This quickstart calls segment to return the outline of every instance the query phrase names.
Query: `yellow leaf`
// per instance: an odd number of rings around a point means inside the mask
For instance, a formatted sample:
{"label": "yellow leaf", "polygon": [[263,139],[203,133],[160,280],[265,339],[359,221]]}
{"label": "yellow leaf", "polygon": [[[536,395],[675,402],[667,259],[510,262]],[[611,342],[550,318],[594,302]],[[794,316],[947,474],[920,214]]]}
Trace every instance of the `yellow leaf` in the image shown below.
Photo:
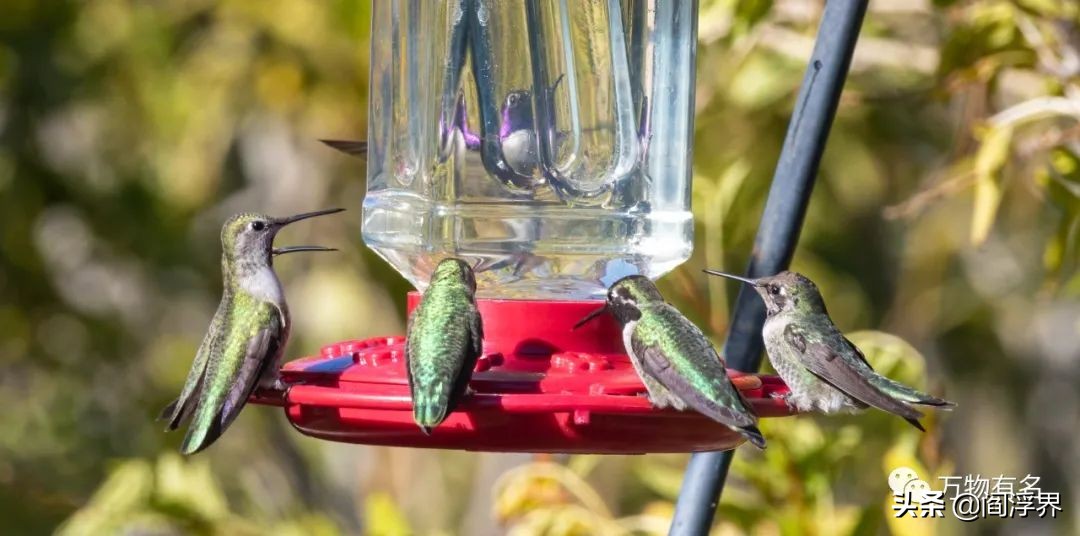
{"label": "yellow leaf", "polygon": [[895,471],[903,468],[912,469],[919,479],[926,481],[930,484],[932,488],[936,486],[928,470],[918,460],[915,455],[915,441],[902,441],[887,452],[883,460],[884,464],[884,473],[882,490],[885,496],[884,505],[884,515],[890,531],[895,536],[932,536],[936,531],[936,526],[941,523],[941,519],[913,517],[910,513],[901,518],[896,518],[896,512],[893,508],[895,499],[892,491],[889,486],[889,477]]}
{"label": "yellow leaf", "polygon": [[975,157],[975,193],[970,240],[973,245],[980,245],[987,238],[998,210],[1002,196],[1002,187],[999,173],[1008,159],[1012,133],[1012,128],[992,128],[984,134],[982,144]]}
{"label": "yellow leaf", "polygon": [[94,494],[87,505],[70,518],[58,529],[57,534],[68,536],[76,536],[109,533],[125,520],[129,520],[144,505],[148,502],[153,490],[153,469],[149,462],[139,459],[134,459],[125,462],[115,468],[105,482]]}
{"label": "yellow leaf", "polygon": [[365,534],[376,536],[387,536],[411,534],[408,522],[389,494],[384,492],[376,492],[368,495],[365,506],[366,513]]}

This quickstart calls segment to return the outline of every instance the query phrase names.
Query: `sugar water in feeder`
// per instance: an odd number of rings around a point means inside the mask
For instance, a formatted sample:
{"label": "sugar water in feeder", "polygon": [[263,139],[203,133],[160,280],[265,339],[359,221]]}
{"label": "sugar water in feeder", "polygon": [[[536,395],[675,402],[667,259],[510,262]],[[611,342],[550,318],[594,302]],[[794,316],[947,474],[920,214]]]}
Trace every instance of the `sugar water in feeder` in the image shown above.
{"label": "sugar water in feeder", "polygon": [[[304,434],[331,440],[371,444],[500,451],[629,453],[732,449],[744,440],[738,433],[697,413],[653,409],[625,352],[620,327],[606,315],[576,331],[571,327],[596,307],[610,284],[627,275],[661,276],[690,257],[693,231],[690,197],[697,2],[674,0],[609,0],[605,2],[458,0],[447,2],[390,1],[373,3],[367,157],[368,177],[362,224],[364,242],[423,292],[438,261],[455,256],[475,267],[485,346],[470,383],[472,393],[428,436],[413,421],[402,336],[343,342],[324,347],[322,355],[290,362],[283,371],[283,380],[294,384],[283,403],[290,421]],[[776,397],[787,389],[775,377],[731,374],[760,417],[787,415],[789,409]],[[415,292],[409,296],[410,312],[420,300]]]}

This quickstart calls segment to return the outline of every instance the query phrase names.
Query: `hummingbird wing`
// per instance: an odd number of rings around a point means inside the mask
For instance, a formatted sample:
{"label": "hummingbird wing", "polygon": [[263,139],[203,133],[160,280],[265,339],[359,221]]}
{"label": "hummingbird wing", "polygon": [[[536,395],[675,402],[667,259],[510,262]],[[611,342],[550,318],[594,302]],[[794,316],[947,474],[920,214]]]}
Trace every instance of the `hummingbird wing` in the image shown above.
{"label": "hummingbird wing", "polygon": [[722,361],[708,340],[700,330],[670,305],[665,304],[649,315],[656,315],[657,324],[653,325],[644,317],[638,321],[631,339],[631,350],[640,362],[642,373],[653,378],[668,391],[669,395],[680,399],[689,407],[716,421],[738,430],[759,448],[764,448],[764,439],[756,427],[756,417],[751,407],[729,378]]}
{"label": "hummingbird wing", "polygon": [[202,388],[191,424],[185,437],[181,449],[184,454],[192,454],[204,449],[215,441],[237,416],[256,386],[266,367],[275,362],[283,347],[286,335],[286,322],[283,312],[276,305],[241,294],[236,299],[249,302],[237,304],[228,315],[229,324],[219,351],[209,357]]}
{"label": "hummingbird wing", "polygon": [[229,297],[221,301],[212,321],[209,329],[198,349],[195,359],[186,380],[180,396],[163,409],[157,420],[169,419],[165,431],[171,431],[177,429],[181,422],[189,417],[195,408],[195,403],[199,397],[206,367],[207,357],[210,353],[214,337],[219,331],[229,308]]}
{"label": "hummingbird wing", "polygon": [[803,366],[822,381],[830,385],[856,401],[900,416],[919,429],[925,431],[918,420],[923,416],[921,412],[894,398],[877,387],[871,380],[876,374],[860,352],[849,350],[855,346],[848,342],[849,346],[837,345],[846,351],[836,351],[827,343],[811,336],[803,329],[790,322],[784,329],[783,335],[787,343],[799,352]]}
{"label": "hummingbird wing", "polygon": [[471,340],[474,352],[478,358],[483,352],[483,343],[484,335],[482,323],[482,318],[476,306],[472,305],[470,313],[471,320],[470,325],[470,330]]}
{"label": "hummingbird wing", "polygon": [[[909,403],[937,407],[943,409],[949,409],[955,407],[955,403],[923,393],[879,374],[874,371],[870,378],[870,382],[880,390],[893,398]],[[848,339],[842,336],[844,342],[851,351],[855,353],[868,368],[873,371],[872,367],[861,350]]]}

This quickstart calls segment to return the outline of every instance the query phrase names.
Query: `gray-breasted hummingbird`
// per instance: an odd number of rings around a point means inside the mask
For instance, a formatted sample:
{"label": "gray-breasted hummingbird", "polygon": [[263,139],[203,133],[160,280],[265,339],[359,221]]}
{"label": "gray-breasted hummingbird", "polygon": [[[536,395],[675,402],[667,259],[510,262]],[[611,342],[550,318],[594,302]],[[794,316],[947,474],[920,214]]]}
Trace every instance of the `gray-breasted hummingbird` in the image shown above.
{"label": "gray-breasted hummingbird", "polygon": [[711,270],[704,270],[709,274],[735,279],[751,286],[764,300],[767,316],[762,333],[768,356],[773,367],[791,389],[785,400],[791,407],[803,411],[816,409],[826,413],[850,412],[872,406],[902,417],[918,429],[924,430],[918,419],[924,415],[911,405],[954,407],[954,403],[919,392],[875,372],[859,349],[842,334],[830,318],[819,290],[810,279],[798,273],[785,271],[773,276],[751,279]]}
{"label": "gray-breasted hummingbird", "polygon": [[727,374],[723,361],[702,331],[675,308],[666,302],[653,282],[645,276],[633,275],[618,280],[609,288],[606,304],[585,317],[574,327],[579,327],[604,312],[612,314],[622,327],[624,346],[655,407],[659,408],[672,407],[679,410],[693,409],[741,434],[759,448],[765,448],[765,440],[756,425],[757,418],[751,406],[737,389]]}
{"label": "gray-breasted hummingbird", "polygon": [[408,322],[405,351],[409,384],[412,397],[414,420],[424,433],[428,434],[452,412],[465,394],[477,360],[482,353],[483,333],[481,317],[475,302],[476,282],[472,267],[460,259],[447,257],[437,265],[419,304],[411,314]]}
{"label": "gray-breasted hummingbird", "polygon": [[167,431],[175,430],[189,416],[191,421],[181,447],[181,453],[192,454],[204,449],[214,442],[235,419],[256,386],[277,390],[285,389],[279,378],[280,361],[290,334],[290,318],[282,287],[273,269],[273,258],[278,255],[303,251],[334,251],[330,248],[316,246],[272,247],[275,236],[284,226],[308,218],[340,212],[345,209],[329,209],[282,218],[250,213],[239,214],[227,219],[221,233],[222,249],[223,297],[199,349],[180,396],[163,410],[160,418],[168,420]]}

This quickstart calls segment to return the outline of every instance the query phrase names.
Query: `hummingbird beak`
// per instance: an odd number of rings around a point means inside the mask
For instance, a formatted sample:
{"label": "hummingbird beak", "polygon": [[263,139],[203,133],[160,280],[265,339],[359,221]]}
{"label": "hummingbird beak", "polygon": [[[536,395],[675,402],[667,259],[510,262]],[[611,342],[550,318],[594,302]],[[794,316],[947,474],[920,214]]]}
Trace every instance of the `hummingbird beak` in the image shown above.
{"label": "hummingbird beak", "polygon": [[278,218],[274,220],[274,223],[280,227],[283,227],[295,222],[319,216],[337,213],[344,211],[346,209],[340,208],[336,208],[330,209],[305,213],[300,214],[283,218]]}
{"label": "hummingbird beak", "polygon": [[604,313],[608,312],[608,307],[606,303],[599,308],[592,311],[574,325],[572,329],[575,330],[581,327],[592,320]]}
{"label": "hummingbird beak", "polygon": [[318,246],[290,246],[292,247],[273,248],[271,253],[275,256],[296,252],[323,251],[337,251],[337,249],[328,247]]}
{"label": "hummingbird beak", "polygon": [[[337,213],[346,210],[342,208],[336,208],[304,213],[283,218],[274,218],[273,223],[279,229],[292,223],[302,220],[319,216]],[[292,247],[274,248],[271,249],[272,256],[276,256],[294,252],[315,251],[336,251],[336,249],[322,246],[290,246]]]}
{"label": "hummingbird beak", "polygon": [[755,287],[759,286],[759,284],[756,280],[743,277],[714,270],[706,269],[705,268],[704,272],[710,275],[720,276],[723,277],[739,281]]}
{"label": "hummingbird beak", "polygon": [[367,153],[368,145],[367,141],[340,140],[320,139],[319,141],[326,145],[343,153],[352,156],[360,158],[367,158]]}

